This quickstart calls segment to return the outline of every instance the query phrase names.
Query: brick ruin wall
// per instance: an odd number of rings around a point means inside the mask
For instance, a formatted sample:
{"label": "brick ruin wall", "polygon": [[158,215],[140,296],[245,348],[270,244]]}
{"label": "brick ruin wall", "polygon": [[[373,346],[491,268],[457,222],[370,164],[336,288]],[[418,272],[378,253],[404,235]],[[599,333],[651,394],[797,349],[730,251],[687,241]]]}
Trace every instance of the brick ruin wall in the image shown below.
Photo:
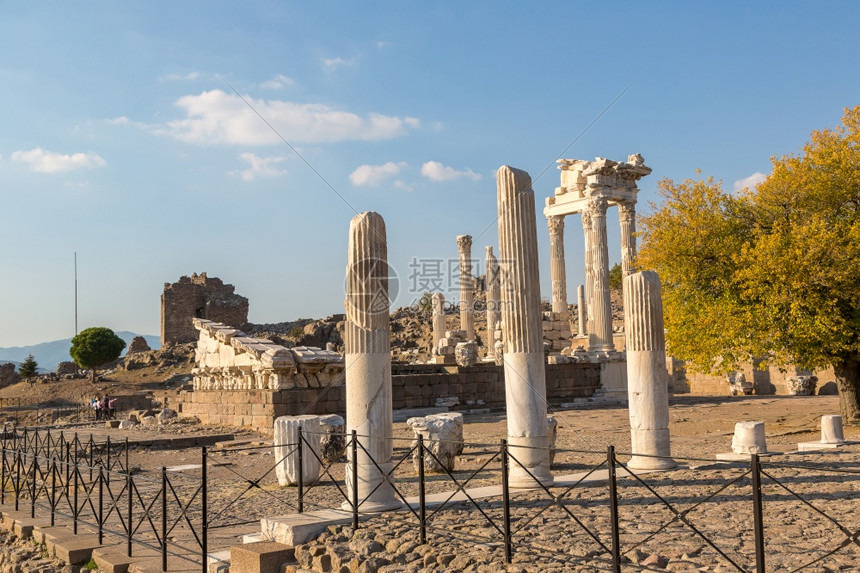
{"label": "brick ruin wall", "polygon": [[[159,396],[171,408],[177,410],[181,416],[197,416],[203,423],[253,428],[271,434],[275,418],[285,415],[314,414],[346,414],[345,387],[342,383],[325,388],[297,388],[288,390],[210,391],[171,391]],[[392,375],[393,409],[433,407],[438,398],[456,396],[461,403],[483,401],[487,409],[503,410],[505,406],[504,374],[502,366],[478,365],[468,368],[445,368],[434,365],[409,365],[408,373]],[[550,364],[546,366],[547,399],[550,404],[558,404],[592,396],[600,384],[600,364],[575,363],[571,364]]]}
{"label": "brick ruin wall", "polygon": [[198,341],[198,334],[192,323],[192,318],[200,318],[223,323],[238,329],[244,329],[248,324],[248,299],[235,293],[235,286],[224,283],[216,277],[207,277],[206,272],[182,277],[175,283],[165,283],[161,299],[161,341],[163,345],[169,343],[186,343]]}

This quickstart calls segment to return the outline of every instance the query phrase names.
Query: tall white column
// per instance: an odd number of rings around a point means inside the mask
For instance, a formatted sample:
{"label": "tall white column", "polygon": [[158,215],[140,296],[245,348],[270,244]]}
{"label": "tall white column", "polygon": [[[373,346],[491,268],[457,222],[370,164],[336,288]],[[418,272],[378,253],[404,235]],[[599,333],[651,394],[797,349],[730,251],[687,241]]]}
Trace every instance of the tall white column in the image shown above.
{"label": "tall white column", "polygon": [[348,460],[346,466],[346,490],[351,498],[353,479],[358,481],[358,502],[360,511],[386,511],[400,506],[392,486],[385,477],[392,469],[392,394],[391,387],[389,301],[386,232],[383,218],[375,212],[364,212],[351,220],[346,275],[345,375],[346,379],[346,430],[348,434],[354,429],[358,434],[357,475],[352,473],[352,449],[348,447]]}
{"label": "tall white column", "polygon": [[592,236],[593,238],[592,219],[590,210],[586,208],[581,213],[584,237],[585,291],[585,332],[588,337],[587,349],[591,351],[593,344],[593,338],[592,334],[594,329],[593,322],[593,299],[594,301],[593,289]]}
{"label": "tall white column", "polygon": [[504,363],[508,441],[513,459],[509,462],[511,487],[524,488],[537,487],[536,481],[546,485],[554,481],[550,471],[545,372],[542,335],[536,222],[533,191],[528,173],[503,165],[497,172],[497,188],[500,259],[502,267],[501,282],[502,317],[504,333]]}
{"label": "tall white column", "polygon": [[492,246],[485,246],[485,253],[486,275],[486,284],[487,288],[486,295],[487,339],[484,346],[488,348],[489,355],[493,353],[494,334],[498,326],[500,319],[500,291],[499,266],[497,258],[494,256]]}
{"label": "tall white column", "polygon": [[603,197],[598,196],[590,199],[588,205],[592,223],[592,241],[591,248],[592,258],[593,294],[591,307],[593,312],[593,328],[590,339],[590,350],[595,350],[601,352],[610,352],[615,350],[613,341],[610,291],[609,284],[609,260],[606,221],[607,200]]}
{"label": "tall white column", "polygon": [[622,257],[621,261],[622,271],[622,276],[625,277],[635,272],[633,265],[636,256],[635,221],[635,201],[623,202],[619,204],[619,218],[621,230],[621,239]]}
{"label": "tall white column", "polygon": [[552,285],[552,312],[562,314],[565,318],[569,316],[567,301],[566,274],[564,248],[564,216],[549,216],[547,222],[550,238],[551,266],[550,266]]}
{"label": "tall white column", "polygon": [[438,350],[439,342],[445,335],[446,329],[446,319],[444,305],[445,301],[443,293],[437,292],[431,296],[432,310],[432,335],[433,345],[430,353],[435,355]]}
{"label": "tall white column", "polygon": [[677,465],[670,457],[668,386],[669,377],[666,365],[666,354],[660,282],[657,272],[644,271],[625,276],[623,284],[625,320],[628,397],[632,452],[633,456],[628,465],[635,469],[667,469]]}
{"label": "tall white column", "polygon": [[468,235],[457,236],[459,255],[460,285],[460,309],[461,329],[466,332],[466,340],[474,340],[475,336],[474,329],[474,283],[472,275],[471,262],[471,255],[472,237]]}
{"label": "tall white column", "polygon": [[577,287],[578,302],[577,306],[578,322],[578,337],[582,338],[586,336],[586,318],[587,314],[585,296],[585,286],[581,284]]}

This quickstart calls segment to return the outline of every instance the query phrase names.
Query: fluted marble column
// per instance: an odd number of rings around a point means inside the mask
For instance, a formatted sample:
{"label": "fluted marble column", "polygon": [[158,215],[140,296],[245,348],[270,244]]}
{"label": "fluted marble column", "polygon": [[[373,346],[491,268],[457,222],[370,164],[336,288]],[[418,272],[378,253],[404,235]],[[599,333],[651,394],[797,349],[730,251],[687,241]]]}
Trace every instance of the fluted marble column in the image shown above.
{"label": "fluted marble column", "polygon": [[578,337],[582,338],[586,336],[586,315],[585,286],[581,284],[577,287],[578,303],[577,309],[578,315]]}
{"label": "fluted marble column", "polygon": [[625,319],[627,374],[631,443],[633,456],[628,465],[635,469],[668,469],[676,465],[671,457],[669,422],[668,387],[669,376],[666,366],[666,354],[663,316],[659,277],[655,271],[644,271],[625,276],[623,284]]}
{"label": "fluted marble column", "polygon": [[545,373],[541,321],[539,272],[534,194],[528,173],[503,165],[497,172],[497,188],[500,259],[502,264],[501,283],[502,317],[504,333],[504,369],[508,439],[511,455],[517,459],[509,462],[511,487],[524,488],[537,487],[536,480],[545,485],[552,483],[553,478],[550,472]]}
{"label": "fluted marble column", "polygon": [[461,330],[466,331],[466,340],[474,340],[475,336],[474,327],[474,283],[472,275],[471,262],[471,255],[472,237],[468,235],[457,236],[459,255],[460,285],[460,310]]}
{"label": "fluted marble column", "polygon": [[584,330],[588,338],[587,348],[591,351],[593,342],[593,298],[593,281],[592,242],[593,233],[591,211],[587,208],[581,212],[584,237],[585,291],[585,326]]}
{"label": "fluted marble column", "polygon": [[635,201],[623,202],[619,204],[619,218],[621,230],[621,239],[622,257],[621,261],[622,271],[622,276],[625,277],[635,272],[633,265],[636,256],[635,221]]}
{"label": "fluted marble column", "polygon": [[494,333],[498,326],[500,319],[500,291],[499,266],[497,258],[494,256],[492,246],[485,246],[485,253],[486,275],[486,300],[487,340],[484,342],[489,354],[493,354]]}
{"label": "fluted marble column", "polygon": [[550,238],[551,264],[550,268],[552,285],[552,312],[562,314],[566,317],[570,316],[567,301],[566,276],[564,246],[564,216],[549,216],[547,222]]}
{"label": "fluted marble column", "polygon": [[438,350],[439,342],[445,335],[446,329],[446,319],[444,305],[445,301],[444,294],[437,292],[432,295],[431,301],[432,305],[432,337],[433,345],[431,350],[431,354],[436,354]]}
{"label": "fluted marble column", "polygon": [[609,284],[609,260],[606,222],[607,200],[603,197],[598,196],[590,199],[588,204],[592,225],[592,239],[591,248],[592,258],[593,292],[591,308],[593,312],[593,327],[590,338],[590,350],[595,350],[601,352],[610,352],[615,349],[613,341],[610,291]]}
{"label": "fluted marble column", "polygon": [[[352,497],[352,481],[358,479],[358,502],[360,511],[386,511],[400,506],[392,486],[386,480],[385,475],[392,470],[392,399],[389,342],[390,338],[387,251],[385,222],[378,213],[366,212],[353,217],[350,225],[345,307],[346,313],[345,337],[346,417],[346,430],[348,434],[354,429],[359,436],[357,476],[352,475],[352,455],[350,447],[346,469],[346,490]],[[345,503],[344,508],[349,509],[349,503]]]}

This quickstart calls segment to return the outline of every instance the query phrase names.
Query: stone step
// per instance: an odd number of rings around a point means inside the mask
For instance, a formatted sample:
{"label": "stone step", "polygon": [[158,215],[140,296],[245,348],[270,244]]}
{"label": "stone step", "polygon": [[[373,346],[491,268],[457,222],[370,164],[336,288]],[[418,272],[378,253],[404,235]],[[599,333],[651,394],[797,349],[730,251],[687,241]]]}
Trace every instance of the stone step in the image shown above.
{"label": "stone step", "polygon": [[91,559],[93,551],[98,548],[105,547],[101,544],[99,544],[97,535],[76,535],[72,534],[71,536],[48,539],[46,544],[46,548],[48,555],[53,556],[69,564],[73,565],[86,563]]}
{"label": "stone step", "polygon": [[294,547],[271,541],[260,541],[231,547],[230,551],[230,570],[245,573],[279,573],[283,564],[294,559]]}

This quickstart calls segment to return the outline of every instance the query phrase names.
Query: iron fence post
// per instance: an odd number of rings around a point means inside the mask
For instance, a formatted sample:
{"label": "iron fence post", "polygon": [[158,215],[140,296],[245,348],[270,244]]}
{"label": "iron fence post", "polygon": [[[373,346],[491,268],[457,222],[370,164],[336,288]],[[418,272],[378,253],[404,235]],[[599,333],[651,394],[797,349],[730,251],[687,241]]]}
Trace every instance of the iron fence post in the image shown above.
{"label": "iron fence post", "polygon": [[127,493],[127,499],[128,503],[127,510],[127,556],[132,558],[132,539],[133,527],[132,523],[133,513],[133,482],[130,470],[127,467],[127,487],[126,485]]}
{"label": "iron fence post", "polygon": [[31,495],[31,506],[30,510],[31,518],[35,518],[35,502],[37,486],[37,456],[38,455],[34,454],[33,459],[32,468]]}
{"label": "iron fence post", "polygon": [[500,448],[501,458],[502,485],[503,507],[503,517],[505,557],[507,563],[512,563],[512,543],[510,513],[509,469],[508,448],[506,439],[502,439]]}
{"label": "iron fence post", "polygon": [[752,480],[754,519],[755,542],[756,554],[756,571],[759,573],[765,573],[765,553],[763,523],[763,514],[761,484],[761,468],[759,454],[752,454],[750,459]]}
{"label": "iron fence post", "polygon": [[162,520],[161,541],[162,571],[168,571],[167,558],[167,478],[167,474],[166,467],[162,467],[161,471],[162,483]]}
{"label": "iron fence post", "polygon": [[[0,466],[0,504],[5,504],[5,498],[6,472],[7,460],[5,444],[5,437],[2,452],[2,466]],[[5,426],[4,428],[4,435],[5,433]]]}
{"label": "iron fence post", "polygon": [[73,474],[73,480],[74,484],[73,497],[74,508],[73,513],[73,531],[77,536],[78,530],[78,497],[79,475],[79,470],[76,459]]}
{"label": "iron fence post", "polygon": [[[303,472],[303,439],[302,428],[299,424],[298,429],[298,451],[297,449],[298,462],[298,513],[303,513],[303,497],[304,493]],[[284,463],[284,460],[280,460],[279,463]]]}
{"label": "iron fence post", "polygon": [[610,509],[610,513],[612,533],[612,568],[615,573],[621,573],[620,539],[618,511],[618,504],[615,459],[615,451],[613,445],[609,445],[607,449],[607,459],[609,479]]}
{"label": "iron fence post", "polygon": [[353,531],[357,531],[359,522],[358,515],[358,473],[357,468],[358,464],[357,439],[357,431],[353,429],[351,433],[352,437],[351,449],[352,457],[351,463],[352,477],[352,498],[353,520]]}
{"label": "iron fence post", "polygon": [[22,461],[21,456],[22,455],[20,450],[17,451],[17,456],[16,473],[14,490],[15,492],[15,510],[19,512],[20,483],[20,477]]}
{"label": "iron fence post", "polygon": [[130,473],[129,458],[129,440],[127,436],[126,435],[125,442],[125,470]]}
{"label": "iron fence post", "polygon": [[203,446],[201,451],[202,459],[201,463],[202,467],[202,526],[201,541],[202,551],[203,573],[208,573],[208,473],[207,469],[208,457],[207,446]]}
{"label": "iron fence post", "polygon": [[103,526],[104,522],[103,507],[103,496],[104,474],[104,469],[100,466],[98,480],[99,478],[98,491],[98,533],[99,545],[103,545]]}
{"label": "iron fence post", "polygon": [[419,514],[420,528],[419,532],[420,538],[420,544],[426,544],[426,507],[425,484],[424,455],[423,435],[418,433],[418,451],[419,465],[418,469],[419,485]]}
{"label": "iron fence post", "polygon": [[57,463],[57,460],[56,455],[52,458],[53,464],[51,475],[51,526],[55,525],[56,492]]}

